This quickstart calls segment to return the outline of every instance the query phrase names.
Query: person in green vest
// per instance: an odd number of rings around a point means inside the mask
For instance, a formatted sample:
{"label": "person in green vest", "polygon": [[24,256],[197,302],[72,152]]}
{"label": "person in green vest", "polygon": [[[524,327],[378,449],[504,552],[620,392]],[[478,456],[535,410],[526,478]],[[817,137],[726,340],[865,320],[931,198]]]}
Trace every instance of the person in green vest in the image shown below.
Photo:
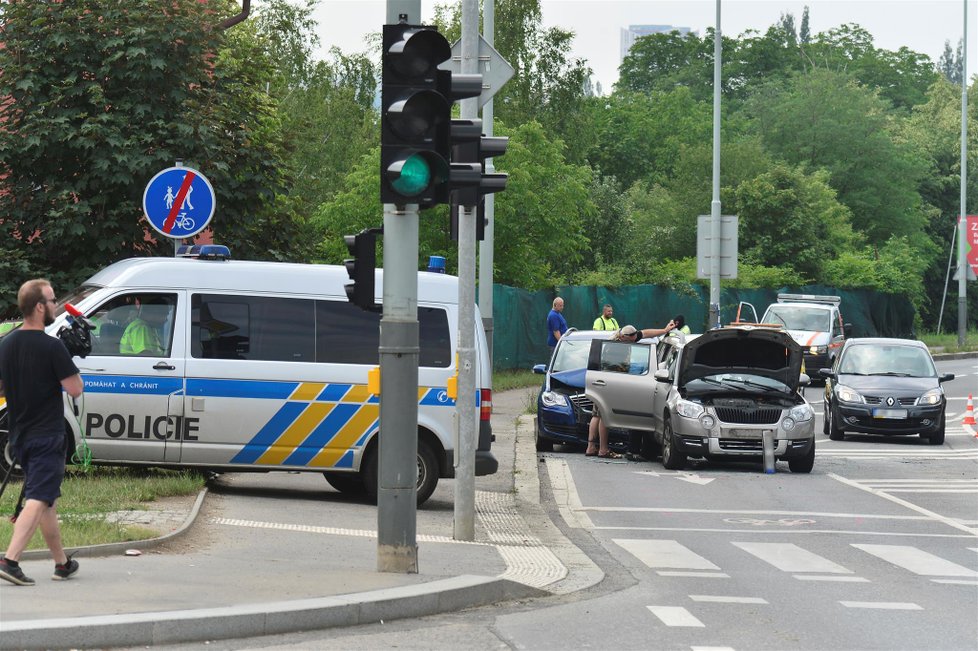
{"label": "person in green vest", "polygon": [[605,304],[603,307],[602,314],[596,318],[592,326],[593,330],[619,331],[619,326],[617,322],[613,317],[613,307],[609,304]]}
{"label": "person in green vest", "polygon": [[167,319],[171,307],[164,304],[145,304],[140,306],[139,314],[132,322],[128,324],[122,336],[119,347],[120,355],[158,356],[165,355],[166,351],[161,341],[159,329]]}
{"label": "person in green vest", "polygon": [[667,327],[668,330],[675,330],[685,335],[689,335],[691,332],[690,328],[685,324],[685,318],[683,314],[678,314],[672,319]]}

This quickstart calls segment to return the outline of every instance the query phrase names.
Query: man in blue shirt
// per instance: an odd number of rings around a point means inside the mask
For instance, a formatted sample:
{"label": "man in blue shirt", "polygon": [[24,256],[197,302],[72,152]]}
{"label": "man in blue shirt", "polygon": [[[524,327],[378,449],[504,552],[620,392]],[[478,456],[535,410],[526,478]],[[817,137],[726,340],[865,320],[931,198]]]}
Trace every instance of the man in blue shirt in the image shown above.
{"label": "man in blue shirt", "polygon": [[558,296],[553,301],[552,309],[549,313],[547,319],[547,328],[548,332],[547,343],[552,353],[560,337],[567,331],[568,327],[567,323],[562,315],[562,311],[564,307],[564,302],[562,298]]}

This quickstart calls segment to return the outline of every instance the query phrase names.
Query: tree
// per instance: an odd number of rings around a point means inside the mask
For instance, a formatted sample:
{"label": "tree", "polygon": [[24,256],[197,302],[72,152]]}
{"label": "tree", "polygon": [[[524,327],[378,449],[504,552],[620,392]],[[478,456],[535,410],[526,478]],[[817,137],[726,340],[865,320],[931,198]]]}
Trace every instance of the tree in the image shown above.
{"label": "tree", "polygon": [[811,37],[809,19],[809,8],[806,4],[804,8],[799,33],[799,43],[804,46],[810,43]]}
{"label": "tree", "polygon": [[745,108],[745,113],[753,119],[753,128],[770,153],[794,165],[803,164],[812,169],[824,168],[829,172],[831,185],[836,189],[839,198],[852,212],[852,225],[875,241],[884,241],[892,235],[917,236],[926,221],[917,187],[927,168],[914,144],[896,137],[893,116],[888,104],[872,91],[860,86],[850,75],[817,68],[809,72],[795,75],[786,84],[774,83],[758,88]]}
{"label": "tree", "polygon": [[238,247],[237,256],[274,257],[282,252],[293,235],[287,222],[283,228],[265,229],[275,221],[272,198],[281,193],[285,180],[280,173],[280,152],[272,103],[255,90],[267,77],[270,64],[249,46],[244,30],[232,30],[231,35],[215,30],[215,6],[191,0],[171,0],[164,21],[157,3],[106,3],[94,0],[59,3],[16,2],[5,4],[0,63],[0,97],[6,98],[0,108],[0,216],[0,235],[7,253],[28,267],[31,275],[48,275],[62,287],[73,285],[107,263],[130,255],[172,253],[172,244],[146,239],[147,226],[141,217],[141,194],[150,177],[179,158],[208,175],[216,189],[218,210],[213,223],[216,232]]}
{"label": "tree", "polygon": [[940,73],[951,83],[960,85],[962,78],[962,61],[963,39],[960,39],[957,48],[956,52],[952,50],[949,39],[945,41],[944,50],[938,62],[937,66]]}

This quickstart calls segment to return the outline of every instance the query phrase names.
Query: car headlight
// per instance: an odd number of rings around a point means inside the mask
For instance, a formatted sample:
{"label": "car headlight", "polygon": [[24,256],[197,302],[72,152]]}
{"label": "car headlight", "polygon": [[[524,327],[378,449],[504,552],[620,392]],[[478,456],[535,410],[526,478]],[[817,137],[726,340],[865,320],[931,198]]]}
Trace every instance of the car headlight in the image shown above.
{"label": "car headlight", "polygon": [[799,405],[791,409],[788,416],[796,422],[804,422],[814,417],[814,412],[809,404],[802,404],[804,405]]}
{"label": "car headlight", "polygon": [[928,391],[919,399],[918,404],[923,405],[935,405],[940,403],[943,396],[943,392],[941,388],[936,388]]}
{"label": "car headlight", "polygon": [[835,388],[836,394],[839,400],[843,402],[856,403],[864,403],[863,396],[851,388],[844,385],[837,385]]}
{"label": "car headlight", "polygon": [[813,355],[821,354],[825,354],[827,351],[827,346],[811,346],[809,349],[809,353]]}
{"label": "car headlight", "polygon": [[700,404],[681,399],[677,401],[676,410],[679,415],[684,417],[694,419],[704,412],[704,407]]}
{"label": "car headlight", "polygon": [[781,426],[784,431],[790,431],[794,429],[795,425],[795,421],[790,417],[786,417],[782,422]]}
{"label": "car headlight", "polygon": [[544,406],[549,407],[553,407],[557,406],[564,407],[568,406],[568,401],[565,395],[551,391],[544,391],[541,395],[541,401]]}
{"label": "car headlight", "polygon": [[715,419],[712,415],[706,414],[700,418],[700,422],[703,428],[707,430],[712,430],[716,423]]}

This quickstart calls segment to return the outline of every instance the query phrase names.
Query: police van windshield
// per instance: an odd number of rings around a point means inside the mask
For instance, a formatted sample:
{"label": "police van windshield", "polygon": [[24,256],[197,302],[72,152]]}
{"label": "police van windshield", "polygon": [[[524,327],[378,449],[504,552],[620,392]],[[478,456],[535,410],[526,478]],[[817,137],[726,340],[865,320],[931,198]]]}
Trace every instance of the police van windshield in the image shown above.
{"label": "police van windshield", "polygon": [[[83,285],[64,295],[58,301],[55,310],[55,316],[56,318],[64,312],[66,303],[76,304],[91,294],[99,289],[99,287],[90,285]],[[17,305],[13,304],[7,309],[0,312],[0,338],[19,328],[22,324],[22,317],[19,312]]]}
{"label": "police van windshield", "polygon": [[762,320],[766,323],[775,323],[782,324],[788,330],[815,331],[828,331],[832,330],[831,321],[831,311],[823,308],[792,305],[771,305]]}

